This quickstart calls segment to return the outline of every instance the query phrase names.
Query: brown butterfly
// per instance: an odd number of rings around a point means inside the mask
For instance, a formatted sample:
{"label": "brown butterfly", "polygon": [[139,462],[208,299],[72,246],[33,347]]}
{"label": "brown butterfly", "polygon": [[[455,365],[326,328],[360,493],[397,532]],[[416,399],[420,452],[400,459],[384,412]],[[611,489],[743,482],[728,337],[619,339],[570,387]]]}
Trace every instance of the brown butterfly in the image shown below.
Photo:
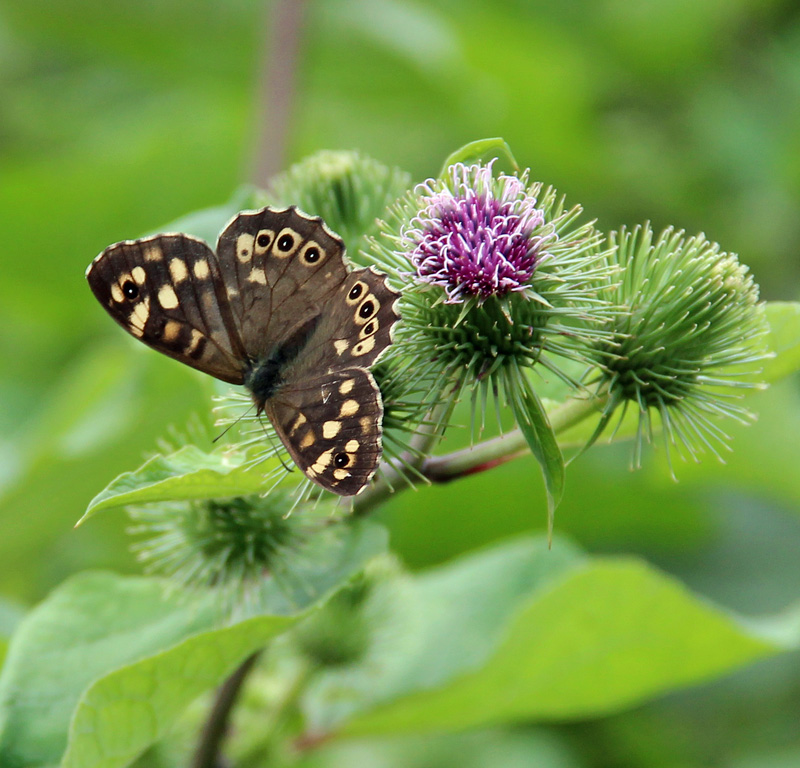
{"label": "brown butterfly", "polygon": [[167,234],[114,244],[103,251],[87,269],[86,276],[98,301],[123,328],[150,347],[226,382],[243,385],[250,391],[258,412],[266,413],[286,449],[303,472],[320,486],[341,495],[356,495],[369,483],[381,458],[383,408],[380,390],[368,369],[391,343],[393,328],[399,317],[394,307],[399,294],[387,285],[386,277],[369,268],[350,270],[346,265],[343,242],[317,217],[310,217],[292,207],[280,210],[270,208],[237,214],[219,236],[216,253],[203,241],[184,234]]}

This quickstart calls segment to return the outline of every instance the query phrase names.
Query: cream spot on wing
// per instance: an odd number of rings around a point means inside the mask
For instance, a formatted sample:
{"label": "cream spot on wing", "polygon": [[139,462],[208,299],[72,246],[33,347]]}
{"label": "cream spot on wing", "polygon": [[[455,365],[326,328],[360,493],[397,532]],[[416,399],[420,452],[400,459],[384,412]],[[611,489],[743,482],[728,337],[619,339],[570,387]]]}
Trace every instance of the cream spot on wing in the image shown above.
{"label": "cream spot on wing", "polygon": [[350,393],[353,389],[355,385],[355,379],[347,379],[340,384],[339,389],[339,393],[344,395]]}
{"label": "cream spot on wing", "polygon": [[239,296],[239,292],[236,287],[229,284],[226,288],[226,292],[229,298],[233,299]]}
{"label": "cream spot on wing", "polygon": [[358,440],[353,439],[348,441],[345,447],[345,451],[349,453],[353,453],[357,451],[360,445]]}
{"label": "cream spot on wing", "polygon": [[343,424],[339,421],[326,421],[323,425],[323,437],[326,439],[333,439],[340,431]]}
{"label": "cream spot on wing", "polygon": [[146,261],[151,262],[158,261],[163,258],[163,254],[161,249],[158,245],[152,244],[144,247],[144,257]]}
{"label": "cream spot on wing", "polygon": [[122,303],[125,297],[119,285],[115,283],[111,287],[111,294],[113,299],[118,303]]}
{"label": "cream spot on wing", "polygon": [[173,281],[177,284],[187,279],[188,273],[185,262],[178,258],[171,258],[169,266],[169,270]]}
{"label": "cream spot on wing", "polygon": [[371,430],[373,422],[371,416],[365,416],[360,419],[360,424],[363,432],[367,432]]}
{"label": "cream spot on wing", "polygon": [[243,263],[247,262],[252,258],[255,238],[252,234],[244,233],[237,238],[236,247],[237,258]]}
{"label": "cream spot on wing", "polygon": [[354,346],[351,353],[354,356],[360,356],[369,352],[375,347],[375,335],[368,337]]}
{"label": "cream spot on wing", "polygon": [[132,322],[135,318],[137,326],[143,331],[149,316],[149,308],[150,302],[149,298],[145,298],[144,300],[139,302],[133,307],[131,316],[130,318]]}
{"label": "cream spot on wing", "polygon": [[179,303],[177,295],[171,285],[165,285],[158,291],[158,301],[164,309],[173,309],[177,308]]}
{"label": "cream spot on wing", "polygon": [[247,279],[249,282],[258,283],[265,285],[267,284],[265,272],[263,269],[255,268],[250,273]]}
{"label": "cream spot on wing", "polygon": [[313,470],[318,474],[323,473],[325,469],[331,462],[333,450],[332,449],[322,453],[315,462],[312,466]]}
{"label": "cream spot on wing", "polygon": [[298,428],[307,422],[306,417],[301,413],[299,413],[291,426],[289,430],[290,435],[294,434]]}
{"label": "cream spot on wing", "polygon": [[134,280],[138,285],[144,285],[146,277],[146,273],[144,269],[140,265],[133,268],[131,273]]}
{"label": "cream spot on wing", "polygon": [[313,479],[319,475],[320,471],[316,469],[316,465],[312,465],[305,470],[307,475]]}
{"label": "cream spot on wing", "polygon": [[195,351],[200,343],[204,336],[201,332],[196,329],[192,329],[191,334],[191,339],[186,351],[187,353],[191,353]]}
{"label": "cream spot on wing", "polygon": [[128,326],[131,333],[138,338],[142,337],[144,333],[144,328],[135,326],[133,325]]}
{"label": "cream spot on wing", "polygon": [[165,325],[162,336],[163,340],[167,342],[171,342],[177,339],[180,333],[182,327],[181,323],[169,319]]}
{"label": "cream spot on wing", "polygon": [[334,344],[336,351],[338,355],[342,355],[349,347],[349,341],[342,339],[338,340],[334,340]]}
{"label": "cream spot on wing", "polygon": [[341,406],[339,415],[343,417],[349,417],[353,415],[358,412],[359,408],[359,404],[356,400],[350,399],[344,401]]}
{"label": "cream spot on wing", "polygon": [[206,279],[210,275],[210,270],[208,262],[204,259],[200,259],[194,264],[193,268],[194,274],[197,279],[202,280]]}
{"label": "cream spot on wing", "polygon": [[334,469],[333,474],[334,478],[341,481],[349,477],[351,473],[344,469]]}
{"label": "cream spot on wing", "polygon": [[315,440],[313,433],[310,429],[300,442],[299,445],[302,448],[306,448],[314,444]]}

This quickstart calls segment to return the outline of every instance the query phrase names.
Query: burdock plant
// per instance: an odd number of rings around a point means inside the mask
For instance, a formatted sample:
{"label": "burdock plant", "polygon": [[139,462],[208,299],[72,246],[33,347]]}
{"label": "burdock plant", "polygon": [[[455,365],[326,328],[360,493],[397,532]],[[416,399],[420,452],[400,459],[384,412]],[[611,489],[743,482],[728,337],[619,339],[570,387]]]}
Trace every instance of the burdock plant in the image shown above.
{"label": "burdock plant", "polygon": [[655,419],[660,425],[668,459],[671,445],[696,460],[704,448],[720,458],[720,450],[729,446],[722,424],[723,416],[745,423],[753,417],[739,401],[741,390],[761,386],[755,377],[765,358],[764,342],[767,326],[757,287],[748,268],[703,235],[690,236],[670,228],[655,237],[648,223],[633,229],[611,233],[609,259],[618,269],[619,279],[612,287],[612,299],[619,308],[605,326],[611,335],[597,341],[593,347],[598,368],[596,395],[605,402],[593,440],[600,435],[616,412],[621,422],[629,407],[636,409],[637,423],[633,457],[634,466],[640,465],[643,443],[653,439]]}
{"label": "burdock plant", "polygon": [[[644,443],[662,432],[665,444],[693,457],[704,447],[718,455],[727,438],[720,421],[727,416],[745,422],[750,416],[737,398],[745,388],[758,386],[757,374],[764,356],[764,315],[754,280],[735,257],[700,235],[690,237],[670,229],[655,238],[648,225],[604,236],[554,189],[531,179],[531,170],[515,171],[513,159],[503,146],[487,159],[467,147],[448,160],[439,176],[425,180],[397,196],[405,175],[355,153],[322,153],[290,169],[273,183],[266,202],[286,203],[288,196],[325,213],[361,247],[353,258],[386,273],[401,295],[394,343],[372,372],[383,391],[383,463],[372,485],[336,513],[339,517],[350,508],[361,517],[392,493],[408,485],[449,480],[488,469],[530,450],[539,462],[547,489],[549,530],[564,486],[565,463],[558,435],[585,421],[584,450],[633,407],[636,415],[634,464],[639,465]],[[236,425],[240,436],[232,447],[242,464],[262,473],[269,505],[248,496],[233,502],[166,514],[159,533],[140,555],[185,582],[194,580],[210,585],[252,581],[260,572],[271,573],[303,529],[289,521],[313,504],[326,510],[331,500],[298,472],[285,473],[292,465],[266,421],[244,410],[248,400],[236,394],[226,402],[224,426]],[[466,426],[471,437],[467,448],[444,454],[436,452],[444,435]]]}
{"label": "burdock plant", "polygon": [[562,364],[585,360],[586,345],[604,334],[602,329],[611,309],[604,292],[610,269],[603,250],[603,239],[590,222],[582,222],[580,206],[568,207],[554,189],[529,180],[529,171],[516,175],[495,172],[493,161],[469,164],[458,162],[448,166],[442,176],[419,184],[394,207],[372,244],[377,263],[405,287],[400,309],[403,319],[396,344],[389,354],[401,379],[413,368],[417,380],[425,380],[431,399],[452,404],[469,392],[473,436],[484,432],[487,404],[491,400],[500,424],[503,413],[509,410],[544,471],[551,511],[557,502],[563,485],[563,461],[535,383],[549,376],[577,385]]}
{"label": "burdock plant", "polygon": [[[288,751],[312,746],[347,722],[348,714],[396,699],[405,705],[456,680],[465,682],[499,657],[481,656],[497,626],[497,637],[512,637],[526,601],[511,608],[505,596],[539,594],[542,574],[558,573],[573,556],[538,548],[521,559],[519,548],[475,570],[459,565],[459,583],[445,574],[417,583],[386,550],[387,536],[368,515],[382,500],[408,487],[455,480],[532,452],[546,479],[549,528],[564,485],[567,448],[576,456],[603,437],[634,437],[633,462],[638,465],[646,442],[661,435],[668,451],[695,459],[704,448],[718,455],[727,443],[724,421],[750,419],[739,397],[761,381],[766,325],[756,283],[734,255],[702,236],[669,230],[655,236],[648,225],[604,235],[574,206],[527,170],[519,171],[504,142],[490,140],[467,146],[448,159],[439,175],[412,186],[404,174],[355,153],[323,153],[295,166],[254,197],[252,206],[299,204],[345,236],[352,260],[385,273],[400,295],[394,341],[372,370],[382,396],[382,462],[371,483],[355,497],[339,498],[311,483],[294,465],[263,415],[257,415],[248,396],[224,394],[214,448],[185,445],[117,478],[90,504],[90,513],[114,505],[133,505],[138,555],[149,571],[163,575],[192,606],[168,608],[188,622],[180,637],[182,672],[179,689],[195,695],[228,676],[206,718],[194,766],[218,765],[220,745],[238,688],[256,667],[254,750],[241,764],[283,764]],[[149,729],[162,697],[155,673],[137,671],[112,684],[133,686],[132,700],[146,699]],[[76,734],[95,732],[92,696],[74,721]],[[209,605],[226,608],[224,626],[205,616]],[[457,705],[454,695],[444,707],[426,706],[426,718]],[[140,743],[126,736],[124,754],[133,758]],[[153,652],[148,644],[119,663]],[[270,654],[256,665],[256,652],[269,644]],[[515,702],[528,701],[521,678]],[[108,634],[116,640],[117,624],[109,618]],[[496,581],[508,565],[511,583]]]}

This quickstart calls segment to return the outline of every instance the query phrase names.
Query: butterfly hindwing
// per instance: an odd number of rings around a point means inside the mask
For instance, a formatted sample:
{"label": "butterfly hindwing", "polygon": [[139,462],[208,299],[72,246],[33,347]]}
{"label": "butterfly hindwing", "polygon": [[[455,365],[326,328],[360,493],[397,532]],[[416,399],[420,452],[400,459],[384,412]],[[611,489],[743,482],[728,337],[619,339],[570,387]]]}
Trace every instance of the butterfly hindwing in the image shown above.
{"label": "butterfly hindwing", "polygon": [[266,355],[285,340],[293,328],[320,311],[338,291],[348,274],[344,259],[344,243],[317,217],[309,217],[292,207],[284,210],[266,209],[238,214],[228,225],[219,237],[217,248],[222,277],[231,295],[234,320],[249,355],[255,358]]}
{"label": "butterfly hindwing", "polygon": [[237,334],[233,328],[228,304],[215,255],[204,242],[182,234],[168,234],[137,240],[120,242],[105,249],[89,266],[86,276],[95,296],[112,317],[128,332],[151,347],[184,363],[230,383],[241,383],[243,375],[243,351]]}
{"label": "butterfly hindwing", "polygon": [[379,389],[370,372],[362,368],[352,367],[311,378],[303,385],[284,389],[267,403],[265,410],[281,440],[300,469],[310,478],[324,488],[340,495],[353,495],[363,489],[372,477],[380,461],[383,408]]}

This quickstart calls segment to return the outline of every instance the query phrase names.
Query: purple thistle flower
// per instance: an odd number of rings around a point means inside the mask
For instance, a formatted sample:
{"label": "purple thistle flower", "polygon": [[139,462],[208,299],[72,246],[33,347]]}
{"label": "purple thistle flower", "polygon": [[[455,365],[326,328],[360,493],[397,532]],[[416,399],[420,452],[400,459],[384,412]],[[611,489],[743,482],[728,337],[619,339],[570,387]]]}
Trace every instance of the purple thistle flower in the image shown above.
{"label": "purple thistle flower", "polygon": [[401,234],[400,243],[413,265],[420,280],[444,288],[449,305],[476,297],[480,303],[491,296],[503,297],[510,292],[526,291],[536,268],[544,256],[541,251],[546,240],[555,239],[555,235],[543,237],[532,234],[544,224],[544,214],[536,205],[536,198],[528,194],[523,179],[503,174],[494,180],[490,163],[485,166],[456,164],[449,169],[450,177],[447,183],[431,179],[415,188],[420,204],[419,212]]}

